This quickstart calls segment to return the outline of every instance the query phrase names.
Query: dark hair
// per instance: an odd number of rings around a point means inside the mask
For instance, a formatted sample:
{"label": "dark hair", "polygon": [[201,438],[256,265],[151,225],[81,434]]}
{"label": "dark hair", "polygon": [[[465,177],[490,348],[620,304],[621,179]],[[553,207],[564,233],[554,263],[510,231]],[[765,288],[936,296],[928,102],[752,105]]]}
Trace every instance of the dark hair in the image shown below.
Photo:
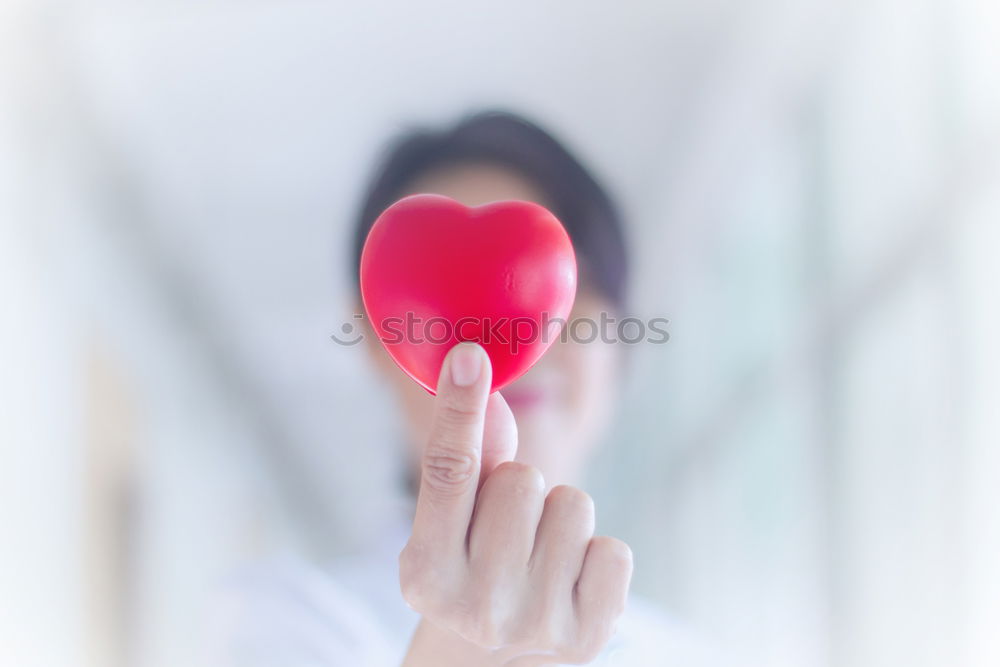
{"label": "dark hair", "polygon": [[581,163],[555,138],[535,124],[516,114],[499,111],[485,111],[468,116],[452,127],[440,131],[421,129],[408,132],[390,144],[377,169],[359,211],[354,228],[352,268],[355,282],[358,278],[361,252],[369,231],[380,213],[404,193],[404,189],[418,177],[432,169],[471,163],[485,163],[509,168],[529,180],[543,192],[547,199],[545,203],[564,225],[574,245],[582,281],[592,286],[619,308],[624,307],[628,272],[628,260],[620,215],[610,196]]}

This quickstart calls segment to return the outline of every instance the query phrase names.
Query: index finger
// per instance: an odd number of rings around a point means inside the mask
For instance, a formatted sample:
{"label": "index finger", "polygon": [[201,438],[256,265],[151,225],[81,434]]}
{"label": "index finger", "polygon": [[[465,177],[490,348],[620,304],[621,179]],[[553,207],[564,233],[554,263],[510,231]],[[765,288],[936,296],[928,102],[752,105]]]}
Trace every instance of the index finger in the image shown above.
{"label": "index finger", "polygon": [[431,549],[448,549],[464,545],[474,506],[482,459],[482,445],[486,409],[491,383],[491,365],[485,350],[476,343],[459,343],[446,356],[438,381],[431,434],[422,457],[421,479],[411,540]]}

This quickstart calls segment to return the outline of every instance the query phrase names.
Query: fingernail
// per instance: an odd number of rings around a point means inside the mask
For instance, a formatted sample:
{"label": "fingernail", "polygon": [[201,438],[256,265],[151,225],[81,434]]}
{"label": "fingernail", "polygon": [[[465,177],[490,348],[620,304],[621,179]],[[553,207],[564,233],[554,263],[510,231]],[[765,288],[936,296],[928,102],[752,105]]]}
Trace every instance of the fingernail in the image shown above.
{"label": "fingernail", "polygon": [[482,349],[475,343],[460,343],[453,352],[450,361],[450,370],[453,383],[458,386],[468,387],[474,384],[480,376],[482,365]]}

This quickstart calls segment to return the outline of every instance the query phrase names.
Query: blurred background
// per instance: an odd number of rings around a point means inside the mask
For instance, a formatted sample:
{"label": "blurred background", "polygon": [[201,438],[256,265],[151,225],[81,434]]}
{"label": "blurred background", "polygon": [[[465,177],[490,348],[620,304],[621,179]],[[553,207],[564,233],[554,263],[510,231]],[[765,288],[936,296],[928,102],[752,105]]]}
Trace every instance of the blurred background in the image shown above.
{"label": "blurred background", "polygon": [[400,461],[396,429],[360,349],[334,345],[329,338],[351,315],[346,242],[361,188],[385,139],[404,127],[450,122],[472,107],[499,106],[528,114],[566,140],[613,188],[627,211],[636,262],[635,313],[671,319],[669,344],[636,348],[616,428],[587,487],[597,499],[600,532],[623,536],[638,554],[634,588],[753,665],[816,667],[1000,665],[1000,94],[1000,7],[991,0],[540,2],[518,0],[479,6],[460,2],[26,2],[6,0],[0,9],[0,659],[4,665],[198,665],[204,595],[226,571],[263,553],[288,550],[324,560],[349,551],[391,506]]}

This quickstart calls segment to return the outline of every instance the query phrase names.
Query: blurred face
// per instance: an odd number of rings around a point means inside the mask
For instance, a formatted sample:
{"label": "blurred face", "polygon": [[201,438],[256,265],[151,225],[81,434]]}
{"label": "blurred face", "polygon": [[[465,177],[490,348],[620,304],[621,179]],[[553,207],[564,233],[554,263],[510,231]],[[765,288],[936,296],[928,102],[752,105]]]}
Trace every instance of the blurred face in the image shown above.
{"label": "blurred face", "polygon": [[[600,342],[579,343],[555,341],[548,352],[523,376],[501,391],[511,408],[518,425],[519,445],[516,459],[540,468],[550,486],[563,483],[577,483],[589,457],[607,425],[616,393],[619,368],[617,351],[612,345]],[[405,193],[432,192],[450,197],[468,206],[476,206],[494,201],[516,199],[547,205],[544,196],[533,184],[512,171],[492,165],[466,165],[427,172],[412,183]],[[402,406],[412,458],[415,465],[429,434],[433,398],[400,370],[373,336],[367,336],[368,348],[380,372],[392,386]],[[610,304],[585,283],[580,283],[570,320],[589,317],[599,321],[601,312],[610,310]]]}

